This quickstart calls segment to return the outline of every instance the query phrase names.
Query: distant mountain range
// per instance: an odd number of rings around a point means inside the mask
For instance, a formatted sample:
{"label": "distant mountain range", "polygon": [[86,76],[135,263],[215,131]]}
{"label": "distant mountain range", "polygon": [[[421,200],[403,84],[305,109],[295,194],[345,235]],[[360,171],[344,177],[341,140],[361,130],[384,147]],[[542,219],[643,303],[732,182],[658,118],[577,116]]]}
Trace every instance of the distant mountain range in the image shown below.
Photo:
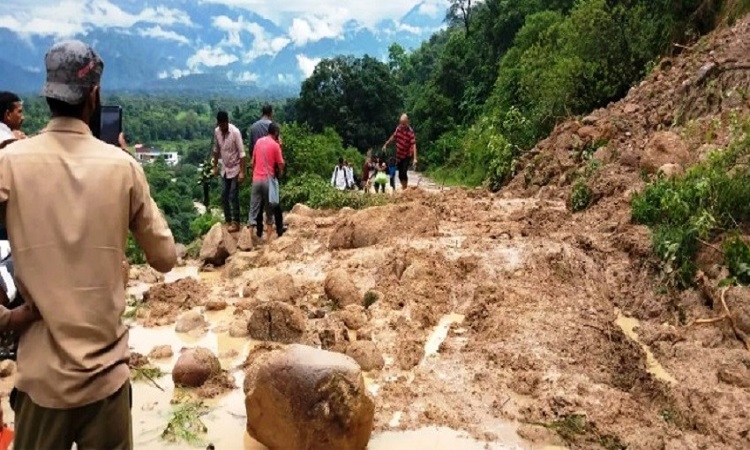
{"label": "distant mountain range", "polygon": [[[67,35],[91,43],[103,57],[105,64],[104,88],[109,91],[128,92],[235,93],[239,95],[288,95],[298,93],[300,82],[310,74],[320,59],[340,54],[369,55],[385,60],[389,45],[395,42],[407,48],[415,48],[442,26],[447,0],[424,0],[398,20],[384,20],[372,26],[350,19],[336,25],[317,17],[287,17],[273,21],[246,9],[210,1],[164,0],[156,8],[150,0],[81,0],[80,17],[91,17],[91,23],[53,18],[46,19],[32,14],[17,17],[0,10],[0,89],[26,93],[38,92],[44,80],[43,61],[45,51],[62,36]],[[104,27],[94,22],[105,14],[107,23]],[[56,30],[57,26],[72,28],[67,32]]]}

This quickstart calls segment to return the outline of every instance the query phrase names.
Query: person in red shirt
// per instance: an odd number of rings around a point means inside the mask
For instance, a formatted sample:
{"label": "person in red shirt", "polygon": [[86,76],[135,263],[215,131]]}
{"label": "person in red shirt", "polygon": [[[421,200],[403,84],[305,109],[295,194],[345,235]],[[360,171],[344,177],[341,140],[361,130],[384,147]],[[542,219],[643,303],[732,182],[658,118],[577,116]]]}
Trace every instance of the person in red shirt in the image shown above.
{"label": "person in red shirt", "polygon": [[417,150],[415,134],[409,123],[408,115],[403,114],[400,119],[400,123],[393,134],[383,146],[383,153],[389,145],[395,141],[396,147],[396,156],[399,179],[404,190],[408,188],[408,169],[418,164]]}
{"label": "person in red shirt", "polygon": [[251,203],[250,227],[255,226],[258,238],[262,237],[264,230],[263,214],[265,209],[271,209],[274,216],[277,234],[280,238],[286,230],[283,224],[283,216],[280,205],[271,205],[269,201],[269,186],[273,179],[282,176],[285,165],[280,144],[280,129],[276,123],[270,123],[268,130],[268,135],[257,140],[252,155],[253,179]]}

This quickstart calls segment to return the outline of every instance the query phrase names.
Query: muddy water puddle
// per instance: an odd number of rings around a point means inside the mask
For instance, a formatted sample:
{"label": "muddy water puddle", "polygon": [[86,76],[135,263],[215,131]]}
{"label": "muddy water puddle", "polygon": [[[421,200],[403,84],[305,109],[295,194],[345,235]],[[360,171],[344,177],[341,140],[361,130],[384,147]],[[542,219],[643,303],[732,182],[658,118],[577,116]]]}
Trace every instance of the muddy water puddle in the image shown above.
{"label": "muddy water puddle", "polygon": [[[130,344],[133,351],[146,355],[156,346],[169,345],[174,353],[172,358],[151,361],[152,365],[160,368],[165,375],[151,382],[147,380],[133,382],[133,429],[136,449],[150,450],[204,448],[210,443],[220,450],[236,449],[253,450],[267,450],[263,445],[253,440],[246,432],[246,419],[243,388],[244,375],[239,366],[256,343],[245,338],[231,338],[226,331],[233,318],[233,307],[223,311],[204,313],[211,326],[210,331],[193,334],[176,333],[173,326],[147,328],[135,325],[130,328]],[[173,384],[170,373],[183,348],[205,347],[219,356],[223,369],[228,370],[234,377],[236,389],[222,396],[202,401],[208,412],[200,418],[207,431],[196,444],[165,442],[161,437],[177,406],[172,403],[180,394]],[[372,450],[513,449],[532,449],[537,448],[526,444],[516,433],[516,425],[508,423],[492,431],[497,437],[495,442],[488,443],[471,438],[462,432],[447,428],[429,427],[408,431],[395,431],[400,425],[400,417],[409,411],[394,411],[387,431],[373,434],[368,450]],[[449,314],[442,318],[432,332],[425,345],[425,361],[439,358],[439,349],[448,336],[452,327],[460,325],[465,318],[459,314]],[[188,277],[209,281],[221,274],[199,272],[197,267],[181,267],[165,276],[165,282],[170,283]],[[377,399],[382,383],[395,382],[364,376],[370,393]],[[150,285],[135,285],[128,290],[133,295],[141,295]]]}
{"label": "muddy water puddle", "polygon": [[659,380],[672,384],[677,382],[675,378],[670,374],[666,370],[656,358],[651,351],[649,347],[641,342],[636,330],[640,326],[640,322],[636,318],[627,317],[618,310],[615,310],[616,316],[615,323],[624,333],[630,339],[639,345],[643,350],[646,356],[647,370],[654,377]]}

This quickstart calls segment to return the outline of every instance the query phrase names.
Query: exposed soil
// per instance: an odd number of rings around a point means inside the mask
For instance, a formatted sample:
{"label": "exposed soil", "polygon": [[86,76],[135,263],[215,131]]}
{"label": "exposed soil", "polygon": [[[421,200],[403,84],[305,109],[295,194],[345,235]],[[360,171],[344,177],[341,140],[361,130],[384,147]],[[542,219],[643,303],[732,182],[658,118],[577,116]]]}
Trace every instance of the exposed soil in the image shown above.
{"label": "exposed soil", "polygon": [[207,301],[208,288],[201,282],[192,278],[185,278],[172,283],[161,283],[153,286],[143,296],[144,307],[138,311],[137,317],[139,322],[149,326],[159,326],[174,323],[182,312],[188,311],[195,307],[205,305]]}

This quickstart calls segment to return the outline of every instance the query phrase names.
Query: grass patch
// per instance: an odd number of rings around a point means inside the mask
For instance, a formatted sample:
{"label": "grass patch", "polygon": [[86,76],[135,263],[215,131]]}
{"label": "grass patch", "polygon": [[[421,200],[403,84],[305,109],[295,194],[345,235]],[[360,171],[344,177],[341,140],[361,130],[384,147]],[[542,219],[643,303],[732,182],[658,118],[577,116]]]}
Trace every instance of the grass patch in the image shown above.
{"label": "grass patch", "polygon": [[366,309],[369,309],[372,305],[378,301],[378,294],[372,291],[368,291],[364,296],[363,300],[363,304]]}
{"label": "grass patch", "polygon": [[574,212],[579,212],[584,210],[590,206],[592,199],[592,192],[585,179],[579,179],[573,186],[570,199],[570,209]]}
{"label": "grass patch", "polygon": [[383,195],[374,195],[366,194],[360,191],[340,191],[334,188],[322,178],[316,175],[306,174],[292,180],[281,187],[280,191],[282,204],[287,210],[292,208],[295,204],[303,204],[315,209],[341,209],[347,207],[355,209],[363,209],[368,207],[384,205],[389,202],[390,197]]}
{"label": "grass patch", "polygon": [[204,443],[201,437],[207,433],[207,427],[200,418],[204,416],[210,411],[202,401],[181,399],[184,400],[176,404],[170,415],[169,421],[161,436],[163,440],[173,443],[186,443],[190,445],[201,445]]}
{"label": "grass patch", "polygon": [[[659,177],[649,185],[643,193],[635,196],[632,202],[632,216],[634,221],[649,226],[653,233],[653,249],[662,262],[662,272],[668,285],[683,288],[691,286],[696,272],[695,256],[703,242],[710,241],[722,234],[740,233],[750,219],[750,139],[747,134],[748,122],[742,136],[734,141],[725,151],[712,153],[706,161],[691,168],[683,176],[671,179]],[[750,281],[750,251],[745,244],[731,238],[724,250],[727,254],[726,262],[735,277],[739,276],[738,280]]]}
{"label": "grass patch", "polygon": [[624,450],[628,447],[623,444],[618,436],[607,434],[601,434],[587,419],[585,415],[577,414],[570,414],[550,423],[540,425],[556,432],[562,439],[571,444],[580,443],[579,441],[589,443],[595,443],[607,450]]}
{"label": "grass patch", "polygon": [[146,307],[143,301],[138,299],[134,296],[130,296],[127,302],[125,311],[123,314],[123,318],[128,319],[134,319],[137,317],[139,310],[146,308]]}
{"label": "grass patch", "polygon": [[158,379],[164,376],[165,374],[159,367],[147,366],[132,368],[131,371],[131,377],[133,381],[148,381],[150,382]]}

